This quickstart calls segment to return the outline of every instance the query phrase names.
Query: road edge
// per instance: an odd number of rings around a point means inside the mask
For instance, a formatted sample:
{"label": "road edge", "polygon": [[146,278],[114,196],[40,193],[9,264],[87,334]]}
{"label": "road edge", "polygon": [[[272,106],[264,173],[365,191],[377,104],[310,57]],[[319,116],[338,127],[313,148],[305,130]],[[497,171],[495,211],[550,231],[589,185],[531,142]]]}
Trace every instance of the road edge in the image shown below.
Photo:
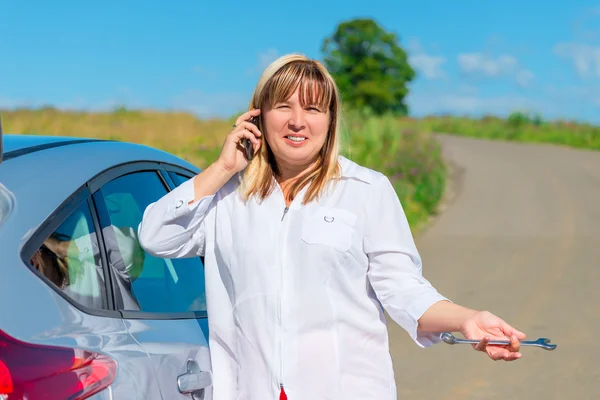
{"label": "road edge", "polygon": [[[446,167],[447,171],[444,191],[434,213],[430,215],[427,219],[418,226],[415,233],[416,236],[421,236],[435,224],[441,216],[454,202],[462,190],[464,182],[465,168],[457,163],[456,163],[448,149],[443,147],[444,145],[442,141],[438,141],[442,149],[442,160]],[[438,136],[443,135],[438,133],[439,134],[433,134],[437,141]]]}

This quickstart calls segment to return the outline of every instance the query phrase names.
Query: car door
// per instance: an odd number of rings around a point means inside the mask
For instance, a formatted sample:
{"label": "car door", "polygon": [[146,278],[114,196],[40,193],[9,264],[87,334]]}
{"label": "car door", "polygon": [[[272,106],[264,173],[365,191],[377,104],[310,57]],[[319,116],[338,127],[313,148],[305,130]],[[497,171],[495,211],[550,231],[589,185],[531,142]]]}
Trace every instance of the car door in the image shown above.
{"label": "car door", "polygon": [[94,199],[103,231],[108,255],[115,306],[120,312],[130,333],[148,354],[154,368],[163,399],[212,399],[212,379],[208,337],[203,264],[200,258],[164,259],[151,256],[142,250],[137,239],[137,228],[148,205],[166,194],[172,181],[167,175],[158,171],[157,166],[140,169],[140,165],[132,165],[113,172],[93,183]]}
{"label": "car door", "polygon": [[[43,371],[49,378],[40,380],[28,388],[32,391],[36,384],[46,388],[55,383],[60,389],[63,396],[71,398],[80,392],[102,389],[97,398],[124,399],[161,399],[154,371],[146,353],[131,335],[122,320],[120,313],[114,310],[110,288],[106,283],[108,275],[108,265],[102,249],[102,235],[88,188],[84,186],[74,194],[39,227],[23,247],[24,260],[34,273],[55,292],[50,298],[44,293],[29,293],[17,298],[20,303],[44,301],[36,309],[37,313],[25,318],[17,313],[13,317],[30,331],[30,338],[38,345],[28,345],[28,356],[33,357],[37,353],[40,360],[44,360]],[[97,365],[90,365],[88,371],[61,369],[61,352],[56,351],[44,352],[44,345],[59,346],[64,350],[71,349],[74,357],[86,351],[93,355]],[[102,377],[108,377],[102,371],[109,370],[113,362],[118,365],[116,377],[105,390]],[[70,380],[77,383],[73,385],[65,384]]]}

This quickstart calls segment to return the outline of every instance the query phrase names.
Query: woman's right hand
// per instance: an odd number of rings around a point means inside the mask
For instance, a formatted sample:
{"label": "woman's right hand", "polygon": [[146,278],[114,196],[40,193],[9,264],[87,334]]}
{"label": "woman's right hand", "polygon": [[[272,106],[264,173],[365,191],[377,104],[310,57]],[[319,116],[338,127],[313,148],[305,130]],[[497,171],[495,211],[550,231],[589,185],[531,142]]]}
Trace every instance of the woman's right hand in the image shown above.
{"label": "woman's right hand", "polygon": [[222,149],[217,161],[223,169],[231,173],[236,173],[242,171],[249,163],[245,155],[245,150],[241,139],[246,138],[250,140],[252,144],[255,155],[260,147],[262,135],[257,126],[249,121],[251,118],[260,115],[261,109],[255,109],[244,113],[237,118],[232,132],[228,134],[223,145]]}

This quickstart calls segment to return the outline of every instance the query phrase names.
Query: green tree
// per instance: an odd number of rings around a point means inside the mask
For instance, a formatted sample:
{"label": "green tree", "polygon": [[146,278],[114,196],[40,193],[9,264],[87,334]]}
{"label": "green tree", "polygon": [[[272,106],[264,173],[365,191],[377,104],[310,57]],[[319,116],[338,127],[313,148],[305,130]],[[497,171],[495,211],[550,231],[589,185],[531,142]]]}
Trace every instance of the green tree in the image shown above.
{"label": "green tree", "polygon": [[324,63],[336,81],[346,105],[360,110],[369,109],[376,114],[382,114],[388,112],[403,115],[408,114],[408,108],[404,101],[409,91],[407,84],[415,78],[415,72],[409,64],[407,54],[399,45],[397,35],[386,31],[371,19],[355,19],[340,23],[332,36],[325,39],[322,48],[324,55]]}

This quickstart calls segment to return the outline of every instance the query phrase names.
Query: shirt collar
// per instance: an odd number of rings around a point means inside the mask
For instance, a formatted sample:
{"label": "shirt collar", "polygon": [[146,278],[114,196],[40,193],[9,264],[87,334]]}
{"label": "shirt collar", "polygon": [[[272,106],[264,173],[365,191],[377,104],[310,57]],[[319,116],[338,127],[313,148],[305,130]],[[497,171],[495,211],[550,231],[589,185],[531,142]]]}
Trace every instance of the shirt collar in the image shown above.
{"label": "shirt collar", "polygon": [[338,161],[341,167],[341,171],[342,179],[355,179],[371,184],[373,181],[373,174],[369,169],[362,167],[356,163],[350,160],[343,156],[339,156]]}

